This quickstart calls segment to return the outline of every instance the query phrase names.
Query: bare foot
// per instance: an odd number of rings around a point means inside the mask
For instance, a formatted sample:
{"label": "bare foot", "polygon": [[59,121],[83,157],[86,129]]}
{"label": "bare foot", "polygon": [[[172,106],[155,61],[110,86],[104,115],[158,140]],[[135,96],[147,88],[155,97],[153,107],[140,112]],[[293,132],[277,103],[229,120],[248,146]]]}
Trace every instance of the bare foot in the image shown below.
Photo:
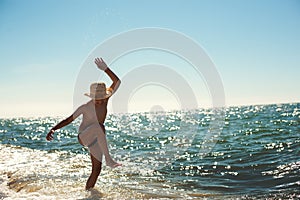
{"label": "bare foot", "polygon": [[122,164],[120,163],[118,163],[112,166],[114,167],[111,168],[115,168],[120,166],[121,168]]}
{"label": "bare foot", "polygon": [[106,165],[112,168],[115,168],[121,166],[123,165],[120,163],[118,163],[111,159],[112,160],[106,161]]}

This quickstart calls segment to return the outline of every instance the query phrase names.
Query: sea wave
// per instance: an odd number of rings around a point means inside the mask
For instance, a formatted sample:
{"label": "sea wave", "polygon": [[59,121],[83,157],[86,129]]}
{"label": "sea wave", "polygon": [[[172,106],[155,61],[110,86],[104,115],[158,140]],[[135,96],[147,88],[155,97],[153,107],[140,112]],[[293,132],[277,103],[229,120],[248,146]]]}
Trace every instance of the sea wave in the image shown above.
{"label": "sea wave", "polygon": [[179,198],[183,199],[202,198],[216,199],[257,198],[286,198],[295,199],[300,197],[298,189],[300,185],[299,179],[300,175],[300,103],[288,104],[234,107],[224,108],[225,116],[222,133],[215,138],[216,143],[213,147],[205,156],[201,156],[200,152],[211,123],[214,119],[211,110],[202,109],[190,111],[178,111],[163,113],[142,113],[119,115],[109,115],[106,121],[107,135],[111,152],[114,157],[125,166],[111,170],[104,166],[94,192],[85,192],[83,189],[91,169],[90,159],[87,150],[77,143],[77,133],[78,121],[57,132],[54,142],[46,142],[45,137],[47,130],[63,118],[26,118],[0,119],[0,152],[1,156],[0,177],[1,188],[0,193],[1,198],[14,199],[86,199],[96,198],[119,199]]}

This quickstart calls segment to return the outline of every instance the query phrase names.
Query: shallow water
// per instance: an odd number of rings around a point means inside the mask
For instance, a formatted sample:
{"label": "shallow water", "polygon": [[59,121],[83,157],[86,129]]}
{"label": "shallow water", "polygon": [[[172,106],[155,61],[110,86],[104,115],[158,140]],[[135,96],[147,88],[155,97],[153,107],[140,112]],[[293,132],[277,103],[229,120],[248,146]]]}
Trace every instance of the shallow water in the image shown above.
{"label": "shallow water", "polygon": [[[90,159],[87,150],[77,143],[77,129],[79,121],[75,122],[59,131],[52,142],[47,142],[44,138],[48,130],[62,118],[26,118],[0,119],[0,185],[0,199],[110,199],[167,199],[171,198],[196,199],[200,198],[213,199],[257,199],[299,198],[300,178],[300,103],[289,104],[235,107],[227,108],[224,112],[224,121],[214,115],[211,110],[177,111],[165,113],[146,113],[119,115],[109,115],[106,121],[107,135],[113,157],[125,166],[113,170],[104,165],[100,176],[93,192],[87,192],[83,190],[91,169]],[[221,135],[215,134],[208,138],[209,131],[217,127],[211,126],[217,119],[222,126]],[[209,144],[211,148],[204,148],[205,144]],[[214,141],[208,143],[204,140]]]}

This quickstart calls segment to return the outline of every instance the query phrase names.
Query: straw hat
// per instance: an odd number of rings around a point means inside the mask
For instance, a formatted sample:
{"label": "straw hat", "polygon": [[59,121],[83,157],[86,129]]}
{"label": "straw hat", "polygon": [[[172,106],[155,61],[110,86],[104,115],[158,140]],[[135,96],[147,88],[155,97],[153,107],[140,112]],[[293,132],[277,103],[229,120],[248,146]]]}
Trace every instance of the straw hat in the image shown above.
{"label": "straw hat", "polygon": [[105,83],[101,82],[102,83],[92,83],[90,86],[90,93],[87,93],[83,94],[91,98],[96,100],[109,98],[112,94],[112,93],[109,89],[108,87],[107,89]]}

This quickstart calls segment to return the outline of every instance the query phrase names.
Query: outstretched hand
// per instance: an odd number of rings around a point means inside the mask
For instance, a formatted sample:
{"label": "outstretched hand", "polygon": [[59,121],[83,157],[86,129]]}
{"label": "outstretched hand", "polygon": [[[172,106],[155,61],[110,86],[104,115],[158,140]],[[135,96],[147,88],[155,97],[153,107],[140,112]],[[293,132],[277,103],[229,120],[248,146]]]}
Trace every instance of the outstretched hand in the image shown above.
{"label": "outstretched hand", "polygon": [[46,138],[48,141],[54,140],[53,139],[54,130],[51,129],[47,135]]}
{"label": "outstretched hand", "polygon": [[102,58],[95,58],[95,61],[94,61],[97,66],[99,69],[104,71],[108,68],[106,63],[104,62]]}

